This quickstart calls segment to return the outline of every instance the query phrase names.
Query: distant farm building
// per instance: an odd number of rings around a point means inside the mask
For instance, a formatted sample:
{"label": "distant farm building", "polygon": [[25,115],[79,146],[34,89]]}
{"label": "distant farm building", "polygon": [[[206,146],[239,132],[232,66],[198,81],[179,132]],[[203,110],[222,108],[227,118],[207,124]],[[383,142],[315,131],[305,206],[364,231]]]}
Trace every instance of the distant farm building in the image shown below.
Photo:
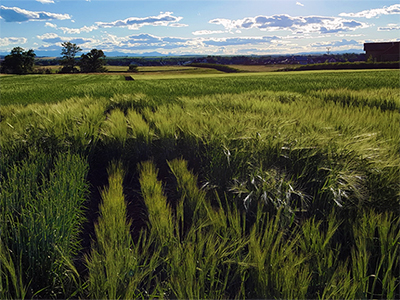
{"label": "distant farm building", "polygon": [[305,56],[294,56],[294,58],[295,62],[302,65],[306,65],[308,62],[308,58]]}
{"label": "distant farm building", "polygon": [[365,43],[364,46],[364,51],[366,51],[366,55],[367,59],[371,57],[375,61],[379,62],[390,61],[399,61],[400,59],[400,52],[399,45],[400,47],[400,42],[386,42],[384,43]]}

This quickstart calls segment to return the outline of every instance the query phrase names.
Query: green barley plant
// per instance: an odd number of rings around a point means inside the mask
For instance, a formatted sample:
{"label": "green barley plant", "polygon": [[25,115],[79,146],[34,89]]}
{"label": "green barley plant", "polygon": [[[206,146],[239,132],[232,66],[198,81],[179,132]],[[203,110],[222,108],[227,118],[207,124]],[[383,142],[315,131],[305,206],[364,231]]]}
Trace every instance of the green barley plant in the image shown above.
{"label": "green barley plant", "polygon": [[382,88],[380,89],[356,91],[342,88],[342,89],[333,90],[327,89],[317,91],[310,93],[315,97],[321,98],[325,101],[331,101],[345,105],[354,106],[367,106],[380,108],[382,110],[398,110],[400,107],[400,102],[398,96],[398,90],[394,88],[393,89],[387,88]]}
{"label": "green barley plant", "polygon": [[399,273],[399,260],[398,256],[400,243],[400,235],[398,231],[399,219],[391,214],[387,213],[383,215],[372,212],[368,212],[361,215],[353,226],[355,245],[351,252],[352,262],[353,283],[356,288],[356,297],[370,298],[374,299],[378,298],[383,299],[395,299],[398,294],[395,290],[398,290],[399,284],[398,271]]}
{"label": "green barley plant", "polygon": [[[2,251],[1,288],[7,298],[28,297],[67,298],[71,297],[134,298],[307,298],[312,299],[399,298],[399,214],[400,139],[398,125],[400,121],[398,93],[399,79],[397,70],[345,71],[173,75],[155,77],[144,75],[128,83],[119,75],[2,76],[0,114],[0,215]],[[86,260],[89,276],[74,265],[80,246],[78,238],[80,229],[88,230],[81,215],[87,203],[88,222],[95,214],[96,188],[103,190],[100,215],[92,245]],[[143,231],[132,234],[139,239],[132,240],[130,229],[127,210],[133,218],[149,225]],[[120,160],[109,167],[109,187],[102,187],[103,167],[112,160]],[[92,194],[88,194],[86,180],[90,180]],[[147,216],[135,208],[147,207]]]}
{"label": "green barley plant", "polygon": [[152,141],[154,134],[153,130],[152,130],[146,122],[141,115],[134,110],[132,109],[128,109],[126,119],[127,117],[128,127],[130,129],[128,132],[128,136],[133,138],[137,140],[137,142],[143,142],[147,144],[148,144]]}
{"label": "green barley plant", "polygon": [[27,293],[27,287],[23,280],[23,274],[21,260],[17,260],[15,265],[12,257],[8,248],[7,249],[0,239],[0,297],[3,299],[13,299],[14,297],[20,299],[24,299]]}
{"label": "green barley plant", "polygon": [[106,121],[102,123],[102,133],[105,139],[109,141],[115,141],[123,145],[125,144],[127,137],[127,122],[124,114],[120,109],[116,109],[111,111]]}
{"label": "green barley plant", "polygon": [[306,264],[307,254],[296,253],[297,247],[297,242],[300,238],[300,234],[295,232],[289,238],[282,227],[280,221],[282,209],[278,211],[278,214],[274,217],[262,211],[262,203],[259,203],[257,211],[257,221],[253,226],[249,235],[248,254],[247,263],[251,266],[248,271],[252,279],[248,281],[246,289],[251,291],[250,298],[306,298],[308,288],[311,281],[311,275],[309,271],[309,266]]}
{"label": "green barley plant", "polygon": [[[15,269],[23,279],[22,284],[29,287],[26,293],[28,297],[38,293],[45,296],[55,297],[64,290],[73,289],[73,282],[69,281],[66,269],[65,258],[72,259],[79,249],[78,234],[82,219],[82,214],[87,188],[84,180],[87,172],[87,164],[82,157],[68,153],[60,154],[52,161],[50,156],[42,153],[38,153],[28,160],[10,167],[6,175],[7,181],[2,178],[1,216],[2,228],[1,237],[5,247],[11,251],[12,262],[8,261],[9,266],[14,265]],[[63,256],[57,249],[62,249]]]}
{"label": "green barley plant", "polygon": [[108,188],[102,191],[102,198],[103,202],[100,207],[100,215],[99,220],[95,227],[96,237],[96,244],[91,254],[87,259],[87,263],[89,272],[88,285],[88,293],[90,297],[101,299],[131,298],[134,297],[134,289],[128,283],[131,270],[130,265],[135,262],[130,248],[132,244],[129,229],[129,224],[126,219],[126,206],[123,193],[122,183],[124,176],[124,172],[120,163],[113,162],[108,169],[109,180],[109,184]]}
{"label": "green barley plant", "polygon": [[324,225],[321,221],[317,221],[313,218],[306,220],[301,226],[302,238],[300,238],[298,243],[302,253],[307,257],[307,263],[309,264],[312,278],[308,292],[319,297],[326,291],[327,283],[331,280],[338,268],[340,249],[340,245],[333,243],[333,237],[336,233],[340,225],[335,216],[335,211],[333,209],[326,222],[329,224]]}
{"label": "green barley plant", "polygon": [[228,286],[232,297],[240,293],[237,286],[233,286],[237,281],[244,290],[240,277],[241,269],[239,265],[244,258],[243,252],[248,240],[244,235],[244,222],[238,210],[224,210],[221,203],[219,208],[210,206],[203,192],[197,186],[197,178],[188,170],[186,161],[178,159],[168,162],[170,168],[177,181],[177,190],[180,197],[176,212],[175,232],[179,238],[180,226],[180,220],[189,220],[186,224],[186,233],[179,239],[175,239],[175,244],[171,245],[168,252],[167,269],[170,278],[168,285],[172,296],[178,298],[208,298],[219,299],[228,297]]}
{"label": "green barley plant", "polygon": [[211,219],[212,209],[210,203],[206,201],[206,195],[204,191],[199,189],[197,185],[197,177],[193,173],[188,170],[187,161],[180,159],[176,159],[168,162],[168,165],[173,175],[175,176],[177,183],[178,201],[183,202],[184,216],[183,215],[186,225],[196,227],[200,223],[207,222]]}
{"label": "green barley plant", "polygon": [[155,235],[159,239],[160,246],[167,246],[174,241],[174,235],[175,223],[172,218],[172,213],[170,205],[167,203],[167,199],[164,195],[163,191],[162,184],[157,178],[158,172],[154,165],[151,161],[147,161],[140,164],[139,168],[140,176],[139,180],[143,199],[147,208],[150,228],[151,233]]}

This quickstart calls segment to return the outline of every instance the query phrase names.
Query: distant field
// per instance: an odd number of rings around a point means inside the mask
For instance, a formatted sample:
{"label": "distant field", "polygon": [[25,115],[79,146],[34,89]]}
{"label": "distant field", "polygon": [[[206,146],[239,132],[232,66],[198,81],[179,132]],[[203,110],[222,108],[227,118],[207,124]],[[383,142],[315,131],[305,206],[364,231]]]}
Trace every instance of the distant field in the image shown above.
{"label": "distant field", "polygon": [[268,72],[277,70],[282,69],[284,69],[294,65],[279,64],[275,64],[273,65],[228,65],[231,67],[242,71],[251,72]]}
{"label": "distant field", "polygon": [[[138,67],[139,73],[132,73],[128,72],[128,66],[111,66],[107,65],[106,68],[110,73],[128,73],[138,75],[147,75],[152,74],[150,75],[171,74],[214,74],[223,73],[213,69],[201,68],[182,66],[148,66]],[[54,74],[61,69],[61,66],[57,65],[55,66],[37,66],[37,69],[50,69]]]}
{"label": "distant field", "polygon": [[0,299],[41,298],[128,299],[399,299],[400,275],[400,134],[400,80],[398,70],[269,72],[264,69],[229,74],[189,67],[142,67],[139,73],[130,74],[135,80],[126,82],[124,73],[52,75],[0,75],[0,192]]}
{"label": "distant field", "polygon": [[[202,68],[186,66],[142,66],[138,68],[139,72],[135,75],[146,75],[153,74],[151,75],[168,74],[218,74],[222,72],[209,68]],[[230,67],[246,72],[268,72],[276,70],[283,69],[287,67],[291,67],[293,65],[229,65]],[[106,67],[109,72],[128,73],[128,66],[107,66]],[[38,66],[38,68],[48,68],[55,72],[62,68],[59,66]]]}
{"label": "distant field", "polygon": [[[391,87],[397,87],[399,82],[398,72],[394,70],[336,71],[320,71],[312,72],[306,71],[285,73],[263,72],[229,74],[203,68],[195,69],[194,73],[184,74],[175,71],[167,72],[157,72],[158,67],[148,67],[155,72],[129,73],[136,80],[132,82],[126,82],[122,74],[105,73],[98,75],[81,74],[35,75],[22,76],[1,75],[1,105],[38,103],[47,102],[56,102],[75,97],[91,96],[98,97],[111,97],[116,94],[135,93],[140,92],[162,98],[166,97],[195,96],[219,93],[237,93],[262,90],[281,91],[288,91],[304,93],[309,91],[337,89],[364,90]],[[193,70],[188,66],[188,70]]]}

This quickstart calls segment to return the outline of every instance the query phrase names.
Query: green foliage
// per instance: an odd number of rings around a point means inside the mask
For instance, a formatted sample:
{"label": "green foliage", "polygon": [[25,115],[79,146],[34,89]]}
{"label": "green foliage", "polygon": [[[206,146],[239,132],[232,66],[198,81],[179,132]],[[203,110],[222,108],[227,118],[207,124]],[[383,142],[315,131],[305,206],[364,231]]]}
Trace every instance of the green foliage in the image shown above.
{"label": "green foliage", "polygon": [[158,171],[152,162],[147,161],[140,164],[139,168],[140,174],[139,180],[141,188],[142,196],[148,210],[148,216],[152,234],[154,234],[159,241],[158,242],[161,247],[167,246],[172,242],[174,229],[171,208],[167,203],[167,199],[163,193],[162,184],[157,179]]}
{"label": "green foliage", "polygon": [[[6,251],[12,253],[12,261],[3,254],[1,258],[8,270],[2,280],[11,280],[13,288],[14,292],[11,297],[18,297],[25,293],[29,296],[39,293],[44,296],[50,297],[56,297],[73,287],[65,261],[72,260],[79,248],[77,239],[82,219],[83,204],[87,190],[84,179],[87,171],[86,162],[81,157],[67,153],[61,154],[52,161],[51,157],[45,154],[32,152],[28,160],[14,163],[8,166],[8,172],[2,176],[1,187],[2,191],[1,204],[1,220],[2,226],[1,239]],[[17,288],[15,277],[19,279]]]}
{"label": "green foliage", "polygon": [[24,49],[20,47],[14,47],[9,55],[5,56],[4,60],[1,64],[1,73],[21,74],[25,74],[32,73],[34,67],[35,61],[34,59],[36,55],[32,49],[28,50],[29,51],[24,51]]}
{"label": "green foliage", "polygon": [[82,50],[80,47],[73,43],[69,42],[64,42],[60,45],[63,47],[61,51],[62,59],[60,62],[63,67],[60,72],[63,73],[73,73],[78,72],[78,69],[74,66],[78,65],[75,59],[76,54]]}
{"label": "green foliage", "polygon": [[126,205],[124,199],[122,184],[124,173],[121,164],[114,163],[108,168],[109,179],[109,187],[101,193],[103,202],[100,207],[100,216],[98,222],[95,227],[96,239],[97,243],[93,248],[91,255],[87,258],[87,262],[89,271],[88,286],[88,292],[90,297],[94,299],[114,299],[121,298],[126,299],[135,297],[130,285],[125,285],[129,279],[130,265],[133,258],[130,250],[131,242],[129,228],[129,224],[126,219]]}
{"label": "green foliage", "polygon": [[102,50],[92,49],[91,51],[86,54],[82,54],[79,62],[80,70],[83,73],[92,73],[101,72],[105,72],[108,70],[104,67],[105,63],[105,56]]}
{"label": "green foliage", "polygon": [[136,73],[140,71],[138,71],[138,66],[133,64],[130,64],[128,68],[128,72],[132,72]]}
{"label": "green foliage", "polygon": [[346,70],[369,69],[399,69],[399,62],[374,62],[371,55],[366,62],[359,62],[361,61],[353,62],[339,62],[329,63],[328,60],[324,63],[310,64],[300,66],[296,66],[291,68],[285,68],[276,71],[284,71],[317,70]]}

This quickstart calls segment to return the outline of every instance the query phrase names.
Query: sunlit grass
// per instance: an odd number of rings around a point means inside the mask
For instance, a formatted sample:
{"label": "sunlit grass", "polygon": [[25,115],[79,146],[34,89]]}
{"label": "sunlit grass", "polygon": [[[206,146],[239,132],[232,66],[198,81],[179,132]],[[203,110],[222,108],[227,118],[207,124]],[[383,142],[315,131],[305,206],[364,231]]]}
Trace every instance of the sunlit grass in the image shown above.
{"label": "sunlit grass", "polygon": [[[400,284],[398,255],[400,234],[398,229],[400,158],[398,71],[361,71],[270,73],[172,79],[123,81],[123,77],[108,75],[48,76],[2,77],[2,94],[6,100],[0,108],[1,186],[2,260],[0,289],[5,297],[41,296],[45,297],[138,298],[390,298],[398,298],[397,290]],[[95,238],[86,261],[89,276],[79,274],[71,262],[79,247],[76,236],[82,224],[71,216],[80,216],[86,188],[85,178],[88,165],[93,168],[90,179],[100,183],[107,164],[116,160],[108,169],[108,185],[92,187],[101,189],[100,217],[95,222]],[[128,206],[134,220],[142,219],[144,226],[131,237],[131,221],[128,217]],[[20,255],[21,249],[30,255]]]}

